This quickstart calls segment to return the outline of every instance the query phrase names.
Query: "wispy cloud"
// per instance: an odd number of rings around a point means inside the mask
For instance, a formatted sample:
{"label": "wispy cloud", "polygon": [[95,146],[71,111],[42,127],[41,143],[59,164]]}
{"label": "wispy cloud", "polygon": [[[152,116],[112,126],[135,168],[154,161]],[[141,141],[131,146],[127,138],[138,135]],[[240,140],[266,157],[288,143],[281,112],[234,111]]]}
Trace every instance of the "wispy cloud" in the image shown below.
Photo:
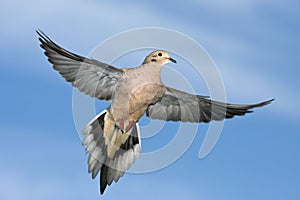
{"label": "wispy cloud", "polygon": [[[143,176],[135,179],[135,175],[125,177],[111,187],[104,199],[112,197],[118,199],[134,195],[151,198],[154,192],[167,198],[172,194],[182,199],[182,194],[190,195],[194,200],[205,193],[213,194],[217,190],[225,193],[238,191],[242,195],[245,189],[239,184],[245,179],[231,170],[233,165],[247,172],[246,177],[254,175],[251,183],[244,183],[250,190],[261,191],[268,182],[277,193],[271,191],[265,195],[274,196],[282,191],[287,191],[292,195],[297,194],[297,170],[291,171],[299,164],[299,160],[292,158],[290,151],[297,152],[297,132],[290,129],[297,127],[300,111],[297,107],[300,98],[298,90],[299,84],[299,27],[300,6],[297,0],[280,1],[275,2],[270,0],[222,1],[183,1],[163,2],[119,1],[115,3],[89,0],[43,1],[30,0],[26,1],[6,0],[0,2],[1,30],[0,34],[1,66],[1,76],[17,74],[18,76],[7,77],[1,85],[7,100],[2,105],[10,108],[5,111],[15,113],[8,116],[4,111],[2,119],[11,120],[11,125],[22,119],[22,124],[16,124],[19,128],[6,127],[3,122],[1,128],[2,138],[0,142],[1,150],[0,183],[1,187],[0,199],[41,199],[41,197],[51,199],[99,199],[98,190],[98,180],[92,181],[87,172],[86,158],[75,131],[67,135],[61,126],[56,125],[55,130],[50,130],[53,125],[48,122],[52,118],[58,121],[56,111],[49,111],[55,106],[61,109],[71,104],[57,100],[53,105],[54,92],[46,94],[45,87],[50,88],[58,80],[65,84],[63,79],[53,71],[38,45],[37,37],[34,31],[39,28],[45,31],[51,38],[62,46],[81,55],[86,55],[98,44],[112,35],[129,29],[153,26],[174,29],[192,37],[206,49],[220,70],[227,93],[228,101],[235,103],[252,103],[274,97],[276,100],[272,105],[265,108],[270,119],[269,124],[279,122],[272,118],[271,113],[284,119],[285,127],[275,126],[281,130],[263,129],[272,131],[272,140],[267,133],[260,134],[250,133],[243,139],[234,134],[221,141],[220,145],[225,148],[243,148],[238,144],[247,144],[251,134],[252,141],[249,152],[246,146],[243,151],[230,155],[224,153],[218,155],[218,148],[213,156],[199,164],[197,155],[200,145],[186,152],[180,167],[170,167],[177,178],[174,182],[168,172],[151,174],[152,179],[145,175],[147,180],[141,180]],[[256,175],[266,173],[269,165],[279,175],[273,178],[277,181],[290,182],[285,174],[288,170],[294,179],[293,186],[282,190],[282,184],[272,185],[272,180],[260,180]],[[265,140],[273,156],[259,152],[252,145],[265,145]],[[179,81],[181,73],[176,75],[166,72],[174,80],[166,79],[166,83],[183,86]],[[264,168],[257,169],[250,166],[259,157],[266,162]],[[143,58],[132,61],[132,57],[124,55],[119,63],[140,63]],[[195,78],[191,83],[200,94],[206,94],[199,84]],[[38,123],[38,127],[43,127],[47,130],[26,130],[21,125],[33,126]],[[52,84],[38,84],[43,79],[29,79],[34,76],[39,77],[45,76]],[[277,151],[283,156],[284,165],[277,166],[278,158],[273,154]],[[207,180],[213,178],[209,184],[199,181],[204,173],[210,174]],[[180,62],[173,68],[177,74],[186,68]],[[203,173],[198,173],[199,168],[191,170],[185,166],[193,166],[197,161]],[[187,173],[191,178],[183,179],[187,184],[177,185]],[[61,129],[59,141],[53,133]],[[217,177],[216,172],[229,175],[224,178]],[[74,128],[71,120],[62,125]],[[253,157],[240,160],[246,152]],[[25,103],[31,103],[25,114],[17,115],[29,106]],[[31,97],[43,102],[38,106]],[[224,179],[231,190],[224,189]],[[72,143],[72,133],[77,141]],[[235,131],[234,127],[223,131]],[[13,82],[15,87],[8,83],[8,80]],[[20,81],[21,76],[29,77]],[[25,89],[31,92],[18,92]],[[228,166],[226,170],[219,165]],[[45,94],[46,98],[37,99]],[[296,125],[288,126],[291,121]],[[191,179],[197,173],[198,177]],[[6,106],[9,102],[14,105]],[[282,137],[284,130],[287,134]],[[36,117],[35,113],[42,114]],[[73,164],[68,163],[70,158]],[[204,187],[203,192],[198,190]],[[24,102],[23,96],[27,96]],[[263,183],[257,186],[257,182]],[[265,160],[266,155],[269,159]]]}
{"label": "wispy cloud", "polygon": [[[199,27],[195,25],[199,19],[185,18],[178,14],[176,8],[180,9],[181,2],[173,2],[172,6],[175,12],[171,13],[163,9],[159,9],[158,5],[151,3],[141,4],[137,2],[125,3],[120,1],[117,6],[108,2],[100,3],[96,1],[56,1],[48,2],[46,7],[45,2],[32,0],[24,2],[5,1],[1,3],[1,19],[8,18],[10,20],[3,21],[2,28],[7,31],[0,33],[4,35],[4,43],[8,43],[14,48],[14,40],[28,39],[35,40],[34,29],[39,28],[44,28],[56,37],[52,38],[69,49],[75,49],[79,52],[90,49],[96,42],[100,42],[114,33],[132,28],[147,26],[159,26],[172,28],[183,32],[189,34],[206,47],[213,57],[217,64],[221,69],[229,95],[236,97],[243,96],[252,99],[256,96],[261,97],[270,97],[274,96],[278,98],[278,102],[275,107],[288,115],[293,115],[297,114],[292,106],[288,108],[287,103],[294,100],[300,100],[294,88],[293,83],[289,83],[288,80],[279,80],[276,78],[278,74],[265,74],[261,75],[261,71],[266,71],[264,68],[255,67],[257,60],[253,65],[249,64],[251,68],[251,72],[245,72],[240,65],[244,65],[243,60],[250,53],[253,58],[260,55],[262,50],[267,50],[261,47],[259,50],[259,43],[254,44],[252,40],[260,40],[260,36],[271,36],[266,41],[268,45],[274,45],[273,41],[277,40],[278,43],[283,43],[287,33],[282,30],[277,28],[276,24],[265,24],[259,21],[258,10],[268,2],[254,1],[242,1],[244,2],[231,1],[203,2],[199,3],[195,1],[184,5],[187,9],[214,10],[218,15],[223,16],[233,23],[243,25],[239,19],[232,20],[231,11],[236,17],[236,12],[242,12],[242,19],[246,21],[253,29],[245,31],[246,35],[236,34],[233,30],[229,30],[225,28],[220,32],[210,25],[201,22]],[[11,69],[41,71],[41,66],[30,63],[26,68],[17,65],[11,66],[5,66]],[[282,7],[285,8],[288,6],[278,3],[272,3],[272,7],[276,10]],[[26,51],[29,45],[17,46],[18,50]],[[289,8],[297,3],[292,1],[288,4]],[[267,58],[272,58],[265,51],[264,53]],[[32,45],[37,45],[37,42],[33,43],[29,42]],[[29,41],[20,41],[25,44]],[[39,53],[36,47],[34,52]],[[271,55],[277,58],[280,55]],[[135,9],[131,9],[134,3]],[[260,87],[252,87],[258,84]],[[41,55],[36,59],[41,59]],[[249,34],[252,34],[249,40]],[[80,31],[77,27],[81,27]],[[280,42],[277,38],[281,38]],[[15,35],[21,32],[22,34]],[[278,54],[281,52],[274,52]]]}

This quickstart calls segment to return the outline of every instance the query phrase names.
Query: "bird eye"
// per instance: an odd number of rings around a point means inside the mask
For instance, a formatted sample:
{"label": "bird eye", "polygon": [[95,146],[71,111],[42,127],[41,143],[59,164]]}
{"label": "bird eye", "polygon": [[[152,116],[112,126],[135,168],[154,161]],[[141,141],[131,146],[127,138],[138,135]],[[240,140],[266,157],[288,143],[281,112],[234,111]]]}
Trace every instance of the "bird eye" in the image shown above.
{"label": "bird eye", "polygon": [[158,53],[158,56],[161,57],[162,55],[162,53]]}

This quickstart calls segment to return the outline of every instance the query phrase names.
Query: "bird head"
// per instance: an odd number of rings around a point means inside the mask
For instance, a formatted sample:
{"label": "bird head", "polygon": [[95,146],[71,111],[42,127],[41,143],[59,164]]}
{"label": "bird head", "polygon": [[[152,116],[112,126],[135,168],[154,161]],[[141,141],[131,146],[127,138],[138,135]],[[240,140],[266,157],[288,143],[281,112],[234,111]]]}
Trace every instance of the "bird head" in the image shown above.
{"label": "bird head", "polygon": [[153,63],[157,63],[158,64],[163,65],[170,62],[176,63],[176,60],[175,60],[168,55],[168,53],[162,50],[158,50],[154,51],[147,56],[144,61],[143,64]]}

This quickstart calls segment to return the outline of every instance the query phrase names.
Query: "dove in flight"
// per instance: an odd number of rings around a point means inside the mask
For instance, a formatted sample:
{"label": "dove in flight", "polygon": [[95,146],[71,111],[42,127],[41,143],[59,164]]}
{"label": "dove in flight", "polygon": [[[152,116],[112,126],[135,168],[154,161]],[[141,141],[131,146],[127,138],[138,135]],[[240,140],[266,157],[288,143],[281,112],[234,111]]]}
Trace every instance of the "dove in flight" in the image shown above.
{"label": "dove in flight", "polygon": [[100,173],[100,192],[102,195],[107,185],[111,185],[113,181],[117,182],[140,155],[141,151],[141,142],[138,122],[145,112],[149,118],[170,121],[195,122],[207,122],[244,115],[251,112],[253,108],[264,106],[271,103],[274,99],[255,104],[243,105],[224,103],[212,100],[205,96],[196,95],[165,86],[162,82],[161,77],[161,70],[164,65],[169,62],[176,63],[174,59],[170,57],[166,51],[162,50],[158,50],[154,51],[148,55],[140,66],[132,68],[123,68],[119,69],[115,67],[97,60],[80,56],[66,50],[55,43],[46,35],[40,31],[36,31],[39,36],[40,45],[44,50],[49,62],[52,63],[54,69],[58,71],[65,80],[69,82],[80,91],[92,97],[102,100],[111,100],[110,106],[89,122],[83,130],[84,138],[82,142],[89,154],[88,161],[88,172],[91,173],[93,180]]}

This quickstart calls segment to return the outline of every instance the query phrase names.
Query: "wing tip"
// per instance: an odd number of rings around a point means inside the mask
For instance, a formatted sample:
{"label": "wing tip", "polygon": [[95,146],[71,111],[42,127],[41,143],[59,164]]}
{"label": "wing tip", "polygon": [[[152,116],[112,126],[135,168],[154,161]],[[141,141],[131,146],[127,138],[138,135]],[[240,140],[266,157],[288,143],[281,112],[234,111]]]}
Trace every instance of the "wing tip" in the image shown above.
{"label": "wing tip", "polygon": [[44,44],[53,43],[53,42],[42,30],[38,29],[37,31],[36,29],[36,33],[37,33],[39,37],[39,40],[41,43],[40,47],[41,45],[42,49]]}
{"label": "wing tip", "polygon": [[251,108],[260,107],[261,107],[272,103],[275,99],[276,98],[272,98],[272,99],[265,101],[259,103],[252,106],[254,107]]}

